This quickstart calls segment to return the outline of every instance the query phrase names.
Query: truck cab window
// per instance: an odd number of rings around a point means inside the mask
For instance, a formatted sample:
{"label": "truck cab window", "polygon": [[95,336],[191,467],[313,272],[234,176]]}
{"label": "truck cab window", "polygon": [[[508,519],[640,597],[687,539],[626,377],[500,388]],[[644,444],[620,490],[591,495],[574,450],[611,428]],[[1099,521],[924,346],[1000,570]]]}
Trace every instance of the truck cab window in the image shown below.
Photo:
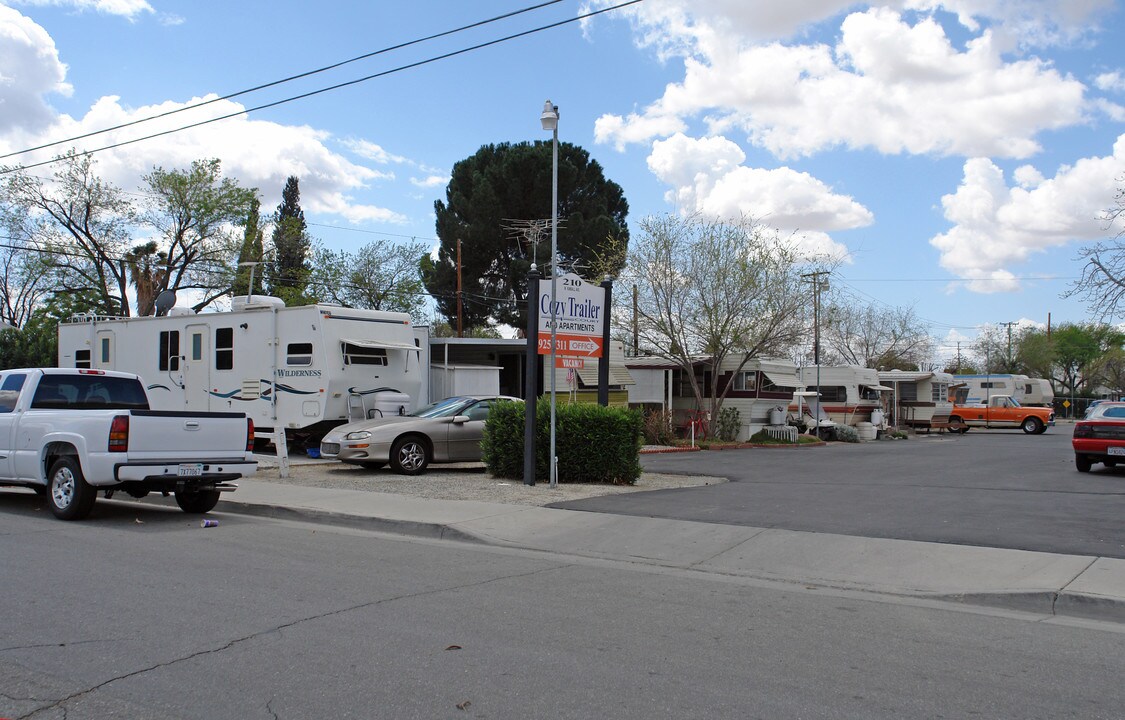
{"label": "truck cab window", "polygon": [[17,400],[25,380],[26,376],[21,373],[14,373],[4,377],[3,382],[0,386],[0,413],[10,413],[14,411]]}

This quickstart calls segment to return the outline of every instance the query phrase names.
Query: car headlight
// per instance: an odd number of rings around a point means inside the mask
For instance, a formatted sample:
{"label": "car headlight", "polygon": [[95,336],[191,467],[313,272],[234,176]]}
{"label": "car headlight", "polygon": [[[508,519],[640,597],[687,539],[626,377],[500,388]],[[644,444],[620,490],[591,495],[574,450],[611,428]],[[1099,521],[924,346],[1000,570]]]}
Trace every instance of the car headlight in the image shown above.
{"label": "car headlight", "polygon": [[363,440],[367,439],[371,437],[371,432],[364,430],[358,431],[347,433],[344,437],[345,440]]}

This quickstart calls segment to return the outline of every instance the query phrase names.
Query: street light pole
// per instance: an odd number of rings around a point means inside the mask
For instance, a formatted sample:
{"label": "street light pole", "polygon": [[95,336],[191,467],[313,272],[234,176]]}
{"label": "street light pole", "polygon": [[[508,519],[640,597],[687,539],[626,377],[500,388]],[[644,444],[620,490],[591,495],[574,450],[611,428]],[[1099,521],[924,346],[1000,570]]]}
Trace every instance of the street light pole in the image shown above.
{"label": "street light pole", "polygon": [[550,389],[550,438],[549,471],[550,487],[557,487],[556,426],[556,339],[557,335],[556,308],[556,289],[558,272],[557,263],[558,254],[557,245],[558,175],[558,122],[559,116],[558,107],[548,99],[545,103],[541,118],[542,129],[552,131],[552,207],[551,244],[552,248],[551,269],[551,299],[550,322],[551,332],[550,365],[551,378]]}

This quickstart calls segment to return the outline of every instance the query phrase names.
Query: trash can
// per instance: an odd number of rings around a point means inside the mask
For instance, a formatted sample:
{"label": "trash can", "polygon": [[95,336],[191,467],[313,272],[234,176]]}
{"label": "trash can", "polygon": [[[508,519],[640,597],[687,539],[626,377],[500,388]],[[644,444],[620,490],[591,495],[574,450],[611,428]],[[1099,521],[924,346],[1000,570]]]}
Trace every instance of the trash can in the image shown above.
{"label": "trash can", "polygon": [[779,407],[775,407],[769,411],[768,416],[769,425],[774,426],[779,426],[784,424],[784,411]]}

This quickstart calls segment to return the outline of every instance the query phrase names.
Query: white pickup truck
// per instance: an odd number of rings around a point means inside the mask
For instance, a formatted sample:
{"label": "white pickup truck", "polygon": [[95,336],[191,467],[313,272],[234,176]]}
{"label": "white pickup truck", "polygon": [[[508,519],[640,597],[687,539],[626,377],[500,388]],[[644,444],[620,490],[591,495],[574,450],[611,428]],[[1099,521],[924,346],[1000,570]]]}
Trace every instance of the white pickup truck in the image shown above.
{"label": "white pickup truck", "polygon": [[89,514],[100,490],[109,499],[118,489],[138,499],[152,492],[173,493],[180,508],[189,513],[206,513],[216,506],[221,492],[237,488],[230,481],[255,473],[257,465],[252,456],[255,429],[244,413],[152,411],[140,377],[127,373],[101,370],[43,368],[0,371],[0,485],[29,487],[47,498],[52,513],[61,520],[78,520]]}

